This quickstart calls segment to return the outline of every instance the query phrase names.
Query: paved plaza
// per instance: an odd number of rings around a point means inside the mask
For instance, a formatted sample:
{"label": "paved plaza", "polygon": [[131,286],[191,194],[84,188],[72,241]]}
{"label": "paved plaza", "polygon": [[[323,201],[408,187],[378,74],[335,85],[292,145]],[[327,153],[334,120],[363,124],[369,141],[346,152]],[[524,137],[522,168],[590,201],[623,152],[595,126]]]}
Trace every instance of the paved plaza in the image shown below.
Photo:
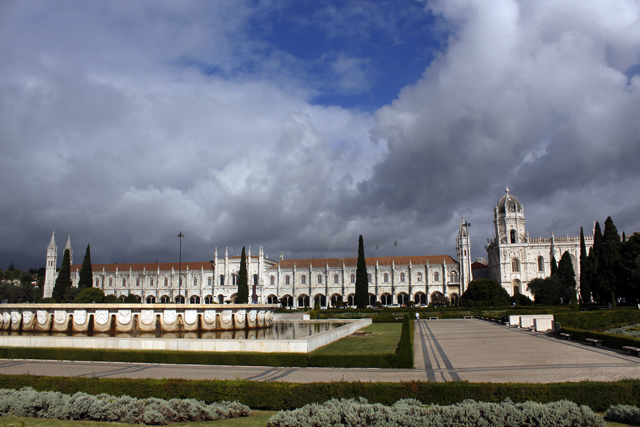
{"label": "paved plaza", "polygon": [[146,364],[138,363],[74,362],[16,360],[0,360],[0,374],[20,374],[99,377],[213,379],[296,382],[300,383],[338,381],[439,381],[466,380],[472,382],[556,382],[590,380],[597,381],[612,381],[628,378],[640,378],[640,358],[614,350],[591,347],[579,342],[569,342],[535,332],[529,332],[475,319],[474,320],[422,320],[415,323],[415,369],[360,369],[296,368]]}

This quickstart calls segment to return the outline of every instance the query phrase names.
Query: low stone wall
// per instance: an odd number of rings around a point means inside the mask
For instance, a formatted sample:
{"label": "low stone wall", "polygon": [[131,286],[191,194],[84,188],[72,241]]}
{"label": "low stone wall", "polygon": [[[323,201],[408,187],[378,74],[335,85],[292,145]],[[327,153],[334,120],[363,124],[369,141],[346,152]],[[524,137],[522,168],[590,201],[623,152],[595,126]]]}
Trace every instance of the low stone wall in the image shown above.
{"label": "low stone wall", "polygon": [[122,332],[131,332],[135,330],[143,332],[167,332],[226,331],[242,329],[253,329],[269,327],[273,324],[273,314],[277,305],[237,304],[214,305],[208,304],[55,304],[6,304],[0,306],[1,321],[0,326],[2,330],[53,332],[72,332],[85,333],[91,330],[95,333]]}
{"label": "low stone wall", "polygon": [[[228,352],[263,352],[308,353],[322,346],[347,336],[355,331],[371,324],[371,319],[346,320],[311,320],[306,323],[348,323],[344,326],[301,339],[288,340],[280,340],[260,339],[261,330],[231,331],[221,332],[221,338],[211,339],[169,338],[142,338],[61,336],[0,335],[0,347],[90,348],[97,349],[158,350],[203,351]],[[232,334],[246,334],[243,339],[232,339]],[[228,339],[224,338],[228,333]]]}

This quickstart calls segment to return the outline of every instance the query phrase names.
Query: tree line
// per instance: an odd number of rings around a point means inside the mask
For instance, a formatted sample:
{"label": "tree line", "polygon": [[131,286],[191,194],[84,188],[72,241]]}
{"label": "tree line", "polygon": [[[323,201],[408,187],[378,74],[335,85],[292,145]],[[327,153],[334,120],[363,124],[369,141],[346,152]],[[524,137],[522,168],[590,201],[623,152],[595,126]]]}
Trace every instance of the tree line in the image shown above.
{"label": "tree line", "polygon": [[615,303],[622,301],[635,304],[640,301],[640,234],[636,232],[628,238],[623,234],[619,235],[612,219],[608,216],[602,233],[599,223],[595,224],[593,245],[587,255],[583,232],[581,228],[581,247],[580,296],[583,303],[593,302]]}

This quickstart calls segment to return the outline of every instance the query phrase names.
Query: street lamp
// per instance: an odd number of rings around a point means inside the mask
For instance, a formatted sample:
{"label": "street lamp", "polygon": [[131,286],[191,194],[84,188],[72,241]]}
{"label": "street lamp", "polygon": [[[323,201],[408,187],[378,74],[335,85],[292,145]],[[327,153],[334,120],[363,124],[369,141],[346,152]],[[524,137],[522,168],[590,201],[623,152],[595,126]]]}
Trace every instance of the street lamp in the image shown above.
{"label": "street lamp", "polygon": [[180,240],[179,262],[179,275],[178,279],[179,285],[179,289],[178,298],[182,297],[181,296],[181,241],[182,237],[185,237],[183,233],[180,230],[180,232],[178,235],[178,236]]}

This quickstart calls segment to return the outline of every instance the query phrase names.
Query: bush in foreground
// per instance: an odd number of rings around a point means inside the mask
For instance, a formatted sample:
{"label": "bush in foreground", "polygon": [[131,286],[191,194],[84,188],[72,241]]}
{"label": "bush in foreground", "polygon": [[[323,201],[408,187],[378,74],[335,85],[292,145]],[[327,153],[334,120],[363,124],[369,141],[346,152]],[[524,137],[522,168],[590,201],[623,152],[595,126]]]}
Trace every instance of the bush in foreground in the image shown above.
{"label": "bush in foreground", "polygon": [[594,413],[590,408],[567,401],[561,401],[544,404],[534,402],[514,403],[508,399],[500,403],[477,402],[469,400],[450,406],[437,406],[425,407],[415,399],[403,399],[390,406],[379,404],[369,404],[365,398],[357,399],[332,399],[322,404],[311,404],[292,411],[282,411],[270,418],[266,427],[287,427],[344,426],[355,427],[378,426],[392,427],[400,426],[451,427],[474,427],[478,426],[505,427],[533,426],[544,427],[605,427],[605,422],[602,416]]}
{"label": "bush in foreground", "polygon": [[0,389],[0,416],[28,417],[67,420],[85,420],[130,423],[152,425],[163,425],[184,421],[210,421],[248,416],[250,412],[250,408],[237,402],[224,402],[208,404],[194,399],[177,399],[165,400],[153,398],[142,399],[126,396],[117,397],[105,394],[95,396],[80,392],[70,395],[52,391],[38,392],[29,387],[18,390]]}
{"label": "bush in foreground", "polygon": [[624,405],[619,405],[610,408],[605,414],[605,418],[610,421],[629,424],[634,425],[640,425],[640,409],[634,406]]}

